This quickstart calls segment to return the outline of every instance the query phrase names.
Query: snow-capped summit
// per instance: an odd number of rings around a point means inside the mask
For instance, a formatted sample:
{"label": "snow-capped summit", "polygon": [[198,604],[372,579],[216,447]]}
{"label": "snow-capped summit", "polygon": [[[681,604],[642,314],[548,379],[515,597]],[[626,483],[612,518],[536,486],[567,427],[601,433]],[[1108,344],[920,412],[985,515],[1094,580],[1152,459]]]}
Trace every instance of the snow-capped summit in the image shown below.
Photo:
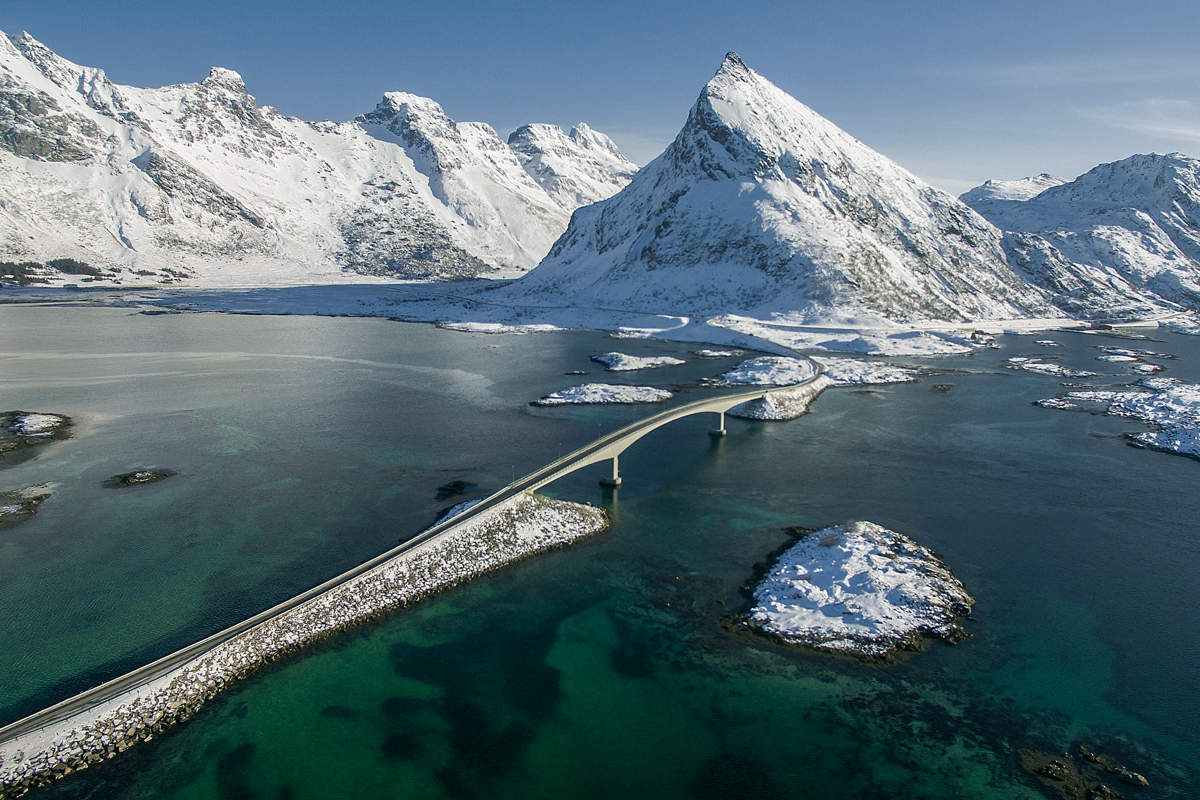
{"label": "snow-capped summit", "polygon": [[637,166],[625,158],[610,138],[580,122],[568,132],[555,125],[536,123],[523,126],[512,132],[507,141],[525,170],[560,206],[571,210],[607,198],[625,186],[637,171]]}
{"label": "snow-capped summit", "polygon": [[1008,234],[1005,240],[1015,263],[1035,282],[1062,296],[1064,305],[1072,311],[1093,313],[1144,312],[1164,308],[1200,306],[1200,159],[1175,153],[1136,155],[1096,167],[1072,181],[1048,188],[1030,198],[1001,201],[974,201],[976,209]]}
{"label": "snow-capped summit", "polygon": [[736,53],[729,53],[702,92],[675,140],[615,197],[577,210],[568,229],[537,268],[508,290],[535,299],[572,298],[573,302],[648,311],[701,314],[775,314],[812,321],[857,315],[895,320],[972,319],[1052,312],[1046,298],[1008,269],[999,232],[963,203],[932,187],[840,129],[750,69]]}
{"label": "snow-capped summit", "polygon": [[995,200],[1010,200],[1023,201],[1031,198],[1051,187],[1060,185],[1066,182],[1064,179],[1052,176],[1046,172],[1038,175],[1015,180],[1002,180],[990,179],[959,196],[960,200],[974,207],[977,202]]}
{"label": "snow-capped summit", "polygon": [[[237,71],[215,66],[201,82],[146,89],[113,84],[102,70],[73,64],[27,34],[0,35],[0,260],[75,258],[140,282],[188,280],[210,284],[251,284],[342,280],[346,271],[409,278],[455,278],[525,271],[545,254],[579,203],[550,195],[488,124],[453,121],[434,100],[403,92],[388,92],[374,111],[346,123],[308,123],[259,104]],[[548,182],[592,174],[616,191],[628,178],[606,174],[607,165],[582,148],[549,166]],[[610,170],[625,174],[618,153]]]}
{"label": "snow-capped summit", "polygon": [[220,86],[240,94],[249,94],[241,74],[234,70],[222,67],[212,66],[209,73],[202,83],[207,86],[214,87]]}

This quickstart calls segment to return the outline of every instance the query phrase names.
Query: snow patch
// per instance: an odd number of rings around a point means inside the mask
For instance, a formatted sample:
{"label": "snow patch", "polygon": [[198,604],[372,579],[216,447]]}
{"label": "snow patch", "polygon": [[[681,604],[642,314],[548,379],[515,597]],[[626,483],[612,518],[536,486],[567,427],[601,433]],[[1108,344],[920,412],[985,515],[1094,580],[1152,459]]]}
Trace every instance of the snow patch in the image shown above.
{"label": "snow patch", "polygon": [[1024,357],[1011,357],[1005,361],[1005,366],[1010,369],[1018,369],[1038,374],[1068,378],[1094,377],[1098,374],[1094,372],[1068,368],[1054,362]]}
{"label": "snow patch", "polygon": [[685,360],[670,356],[655,356],[643,357],[630,355],[617,352],[610,352],[592,356],[591,360],[602,364],[610,371],[629,371],[678,365],[686,363]]}
{"label": "snow patch", "polygon": [[813,361],[801,358],[781,356],[764,356],[747,360],[721,376],[722,381],[728,384],[743,385],[788,386],[809,380],[817,374],[817,369]]}
{"label": "snow patch", "polygon": [[919,373],[915,370],[883,362],[824,356],[812,356],[813,360],[821,364],[824,369],[824,375],[837,386],[883,384],[913,382],[917,380]]}
{"label": "snow patch", "polygon": [[553,392],[533,402],[536,406],[555,406],[573,404],[626,404],[659,402],[670,398],[674,395],[669,391],[653,387],[620,385],[597,383],[589,383]]}

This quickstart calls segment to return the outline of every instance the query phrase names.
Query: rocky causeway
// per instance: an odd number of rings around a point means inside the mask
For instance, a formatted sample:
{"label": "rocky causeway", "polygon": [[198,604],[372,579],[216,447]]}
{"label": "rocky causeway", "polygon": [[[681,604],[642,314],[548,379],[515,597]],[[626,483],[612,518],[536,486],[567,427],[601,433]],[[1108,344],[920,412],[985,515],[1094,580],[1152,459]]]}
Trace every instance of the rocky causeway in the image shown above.
{"label": "rocky causeway", "polygon": [[0,800],[15,797],[114,756],[197,713],[203,705],[232,684],[271,663],[389,611],[534,554],[559,547],[605,530],[610,525],[605,510],[524,492],[460,525],[245,631],[160,676],[65,719],[0,742]]}

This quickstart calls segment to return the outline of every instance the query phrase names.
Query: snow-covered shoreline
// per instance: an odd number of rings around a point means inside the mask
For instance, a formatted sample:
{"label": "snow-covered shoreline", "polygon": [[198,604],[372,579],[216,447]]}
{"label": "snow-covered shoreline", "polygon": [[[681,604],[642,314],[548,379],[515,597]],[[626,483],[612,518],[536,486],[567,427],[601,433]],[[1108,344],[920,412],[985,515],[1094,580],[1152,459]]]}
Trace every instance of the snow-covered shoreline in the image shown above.
{"label": "snow-covered shoreline", "polygon": [[916,381],[918,371],[878,361],[824,356],[805,358],[782,356],[764,356],[749,359],[723,374],[720,380],[727,385],[754,385],[787,387],[797,383],[803,385],[773,391],[764,397],[738,406],[728,412],[731,416],[766,421],[786,421],[807,413],[809,406],[826,388],[856,385],[873,385]]}
{"label": "snow-covered shoreline", "polygon": [[190,717],[218,693],[263,666],[381,614],[542,551],[560,547],[608,528],[607,514],[600,508],[523,493],[471,520],[458,529],[416,547],[300,605],[251,628],[164,675],[65,720],[0,743],[0,796],[13,797],[113,756]]}
{"label": "snow-covered shoreline", "polygon": [[[510,283],[499,279],[437,282],[337,283],[280,287],[247,286],[231,288],[137,288],[77,291],[45,287],[1,290],[0,302],[91,304],[244,314],[380,317],[429,324],[470,333],[511,334],[569,330],[602,330],[618,336],[684,342],[722,350],[741,349],[780,354],[804,350],[850,353],[856,355],[915,356],[961,355],[981,348],[981,343],[972,339],[972,334],[1030,334],[1044,331],[1088,328],[1088,323],[1068,318],[985,320],[962,322],[893,323],[878,317],[849,315],[832,318],[797,319],[783,318],[757,319],[740,316],[701,317],[583,306],[540,306],[506,302],[495,292]],[[1133,326],[1155,327],[1161,323],[1158,317],[1129,323]]]}
{"label": "snow-covered shoreline", "polygon": [[1200,459],[1200,386],[1165,377],[1146,377],[1129,386],[1119,389],[1071,391],[1057,397],[1040,400],[1036,404],[1045,408],[1074,411],[1098,411],[1109,415],[1129,418],[1154,426],[1155,430],[1127,434],[1129,441],[1136,445],[1152,449]]}

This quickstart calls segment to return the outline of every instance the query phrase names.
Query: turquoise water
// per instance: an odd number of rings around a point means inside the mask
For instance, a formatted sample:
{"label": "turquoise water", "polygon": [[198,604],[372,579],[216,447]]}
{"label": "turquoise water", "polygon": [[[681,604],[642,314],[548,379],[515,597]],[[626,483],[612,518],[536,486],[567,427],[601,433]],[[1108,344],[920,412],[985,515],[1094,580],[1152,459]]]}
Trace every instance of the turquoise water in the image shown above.
{"label": "turquoise water", "polygon": [[[1061,388],[1054,379],[997,369],[1007,355],[1046,353],[1025,337],[1004,337],[1002,350],[925,363],[969,371],[908,385],[828,392],[800,420],[774,425],[729,419],[729,437],[715,444],[704,434],[712,420],[691,417],[654,433],[622,457],[623,486],[614,498],[596,487],[601,465],[552,485],[554,495],[610,505],[616,523],[609,533],[458,588],[247,681],[169,734],[39,794],[43,797],[149,798],[510,797],[1042,797],[1016,762],[1018,747],[1062,750],[1083,739],[1129,762],[1154,783],[1140,798],[1197,795],[1200,634],[1192,610],[1200,589],[1198,462],[1125,446],[1119,435],[1137,423],[1032,407]],[[459,479],[490,489],[648,411],[644,408],[536,409],[526,404],[542,393],[603,374],[586,356],[609,349],[688,356],[686,345],[612,339],[592,333],[489,337],[379,320],[136,314],[115,309],[0,308],[0,407],[66,412],[80,419],[79,435],[0,473],[0,490],[52,478],[62,485],[34,520],[0,534],[0,719],[10,719],[269,605],[418,531],[454,499],[437,500],[437,487]],[[786,526],[827,524],[867,518],[908,534],[941,553],[978,599],[970,640],[883,669],[791,651],[722,633],[721,619],[741,606],[754,565],[787,541]],[[684,386],[733,362],[690,361],[686,366],[603,379]],[[124,492],[98,488],[104,477],[146,464],[178,469],[178,478]],[[1180,353],[1167,374],[1200,380],[1200,340],[1164,335],[1152,348]],[[1067,365],[1124,373],[1094,360],[1096,337],[1054,333]],[[929,391],[935,381],[955,384],[947,394]]]}

